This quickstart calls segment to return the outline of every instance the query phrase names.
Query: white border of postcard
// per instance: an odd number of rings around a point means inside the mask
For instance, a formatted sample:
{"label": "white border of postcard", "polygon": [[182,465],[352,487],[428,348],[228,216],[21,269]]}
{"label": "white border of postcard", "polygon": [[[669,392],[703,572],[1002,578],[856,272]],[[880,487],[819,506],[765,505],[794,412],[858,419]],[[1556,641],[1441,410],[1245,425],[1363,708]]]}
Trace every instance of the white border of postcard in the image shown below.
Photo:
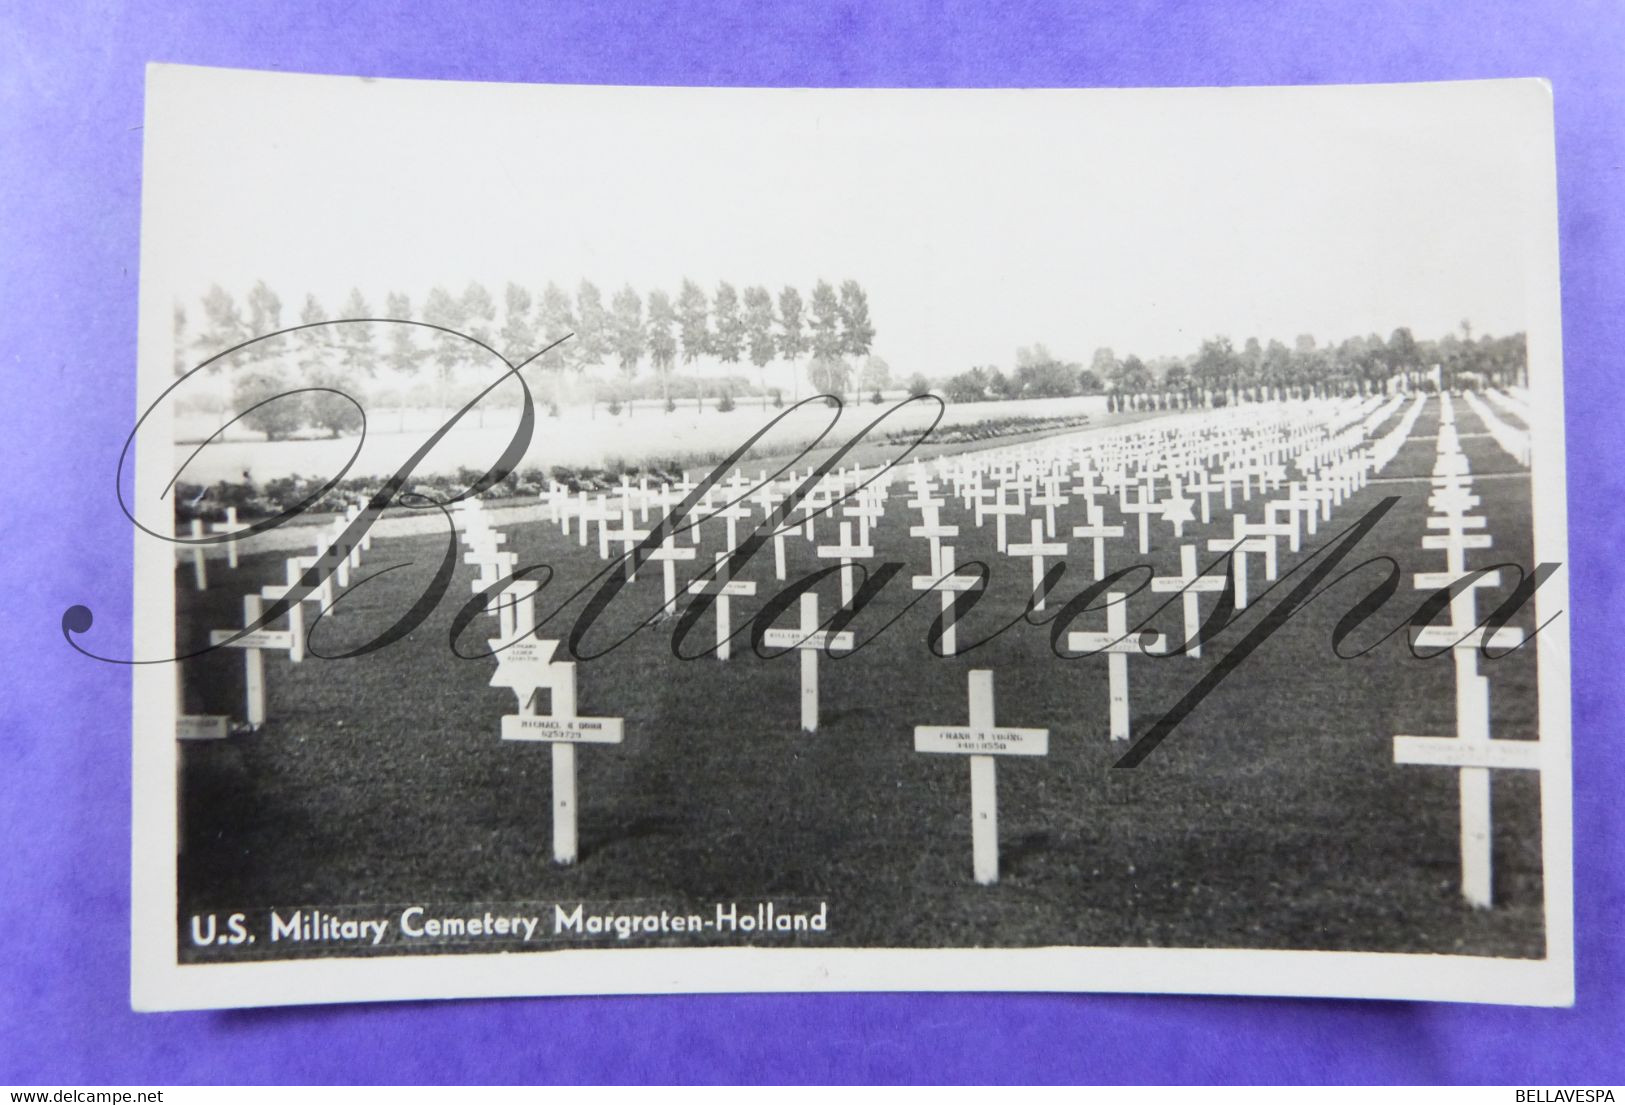
{"label": "white border of postcard", "polygon": [[[142,1011],[487,996],[816,991],[1073,991],[1350,997],[1564,1006],[1573,1002],[1572,793],[1568,622],[1560,615],[1543,629],[1538,669],[1540,740],[1548,746],[1541,817],[1546,958],[1533,960],[1447,955],[1282,950],[1105,948],[955,949],[762,949],[726,948],[550,950],[544,953],[423,955],[184,965],[177,962],[176,777],[176,698],[168,665],[133,666],[132,1005]],[[1537,625],[1568,609],[1565,455],[1560,365],[1561,347],[1555,145],[1548,106],[1544,148],[1530,152],[1547,167],[1527,219],[1528,358],[1544,378],[1534,390],[1531,425],[1535,560],[1565,565],[1535,595]],[[197,69],[154,65],[148,71],[142,231],[138,411],[145,411],[170,380],[171,295],[166,263],[177,229],[155,221],[152,194],[186,168],[162,162],[163,119],[153,120],[154,88]],[[151,655],[159,641],[173,645],[174,550],[156,540],[135,540],[134,656]],[[136,497],[155,496],[169,476],[168,459],[137,453]],[[1023,91],[1033,105],[1048,97],[1133,97],[1136,90]],[[875,93],[908,96],[1001,95],[923,90]],[[150,424],[142,439],[169,443],[168,425]],[[1550,86],[1533,81],[1479,83],[1535,85],[1550,103]],[[1214,95],[1216,90],[1157,91],[1156,95]],[[714,89],[713,96],[749,96],[753,90]],[[345,79],[281,75],[288,80]]]}

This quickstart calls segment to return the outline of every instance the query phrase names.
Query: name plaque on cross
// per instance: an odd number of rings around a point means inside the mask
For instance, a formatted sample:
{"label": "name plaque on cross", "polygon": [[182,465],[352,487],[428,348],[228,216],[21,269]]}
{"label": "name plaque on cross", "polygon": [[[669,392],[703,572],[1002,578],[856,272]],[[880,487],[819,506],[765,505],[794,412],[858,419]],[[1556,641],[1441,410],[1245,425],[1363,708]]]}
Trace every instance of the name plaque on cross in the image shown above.
{"label": "name plaque on cross", "polygon": [[802,730],[809,733],[817,732],[819,717],[819,694],[818,657],[820,652],[837,650],[850,651],[855,647],[855,634],[851,631],[832,632],[819,629],[818,596],[816,592],[805,592],[800,597],[799,607],[801,626],[796,629],[767,629],[762,636],[763,643],[773,647],[799,650],[801,658],[801,680],[800,693]]}
{"label": "name plaque on cross", "polygon": [[1048,731],[1041,729],[1000,728],[996,729],[975,729],[963,727],[937,727],[917,726],[915,730],[915,751],[922,753],[1043,756],[1048,754]]}
{"label": "name plaque on cross", "polygon": [[[295,636],[291,631],[255,630],[247,632],[228,630],[211,630],[210,639],[212,646],[235,648],[243,651],[245,666],[245,692],[247,721],[252,728],[258,729],[266,721],[265,680],[262,652],[267,649],[282,649],[292,653],[296,646]],[[244,626],[253,625],[263,616],[263,603],[258,593],[243,596]]]}
{"label": "name plaque on cross", "polygon": [[979,668],[968,673],[969,699],[969,725],[916,726],[914,730],[915,752],[969,755],[971,783],[971,811],[974,879],[980,885],[992,885],[999,880],[999,863],[996,755],[1044,756],[1048,751],[1048,730],[1001,727],[995,724],[994,672]]}
{"label": "name plaque on cross", "polygon": [[615,744],[623,743],[623,719],[597,718],[569,718],[538,715],[505,715],[502,719],[501,737],[505,740],[522,741]]}
{"label": "name plaque on cross", "polygon": [[180,715],[177,720],[177,739],[182,741],[223,739],[228,736],[230,719],[225,715]]}
{"label": "name plaque on cross", "polygon": [[1491,770],[1544,770],[1544,747],[1539,740],[1491,739],[1488,680],[1483,675],[1458,678],[1456,736],[1423,736],[1401,735],[1393,737],[1393,760],[1396,764],[1444,767],[1458,770],[1459,836],[1462,896],[1472,907],[1489,908],[1493,905],[1493,859]]}
{"label": "name plaque on cross", "polygon": [[[574,662],[559,662],[548,665],[546,673],[551,694],[550,714],[544,716],[535,710],[533,698],[520,691],[520,714],[501,717],[501,736],[503,740],[549,744],[551,750],[553,851],[555,864],[572,865],[578,857],[576,744],[621,744],[623,737],[623,718],[578,717]],[[557,642],[540,642],[549,656]]]}
{"label": "name plaque on cross", "polygon": [[230,630],[212,630],[210,636],[210,641],[212,646],[245,649],[270,649],[291,650],[293,646],[293,633],[285,630],[257,630],[246,633]]}

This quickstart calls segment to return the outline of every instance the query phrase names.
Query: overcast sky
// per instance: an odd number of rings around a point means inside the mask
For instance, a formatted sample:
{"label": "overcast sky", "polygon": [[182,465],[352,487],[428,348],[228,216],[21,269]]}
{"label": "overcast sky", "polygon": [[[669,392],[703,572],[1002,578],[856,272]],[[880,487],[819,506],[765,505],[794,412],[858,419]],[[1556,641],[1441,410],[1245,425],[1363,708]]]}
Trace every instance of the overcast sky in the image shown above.
{"label": "overcast sky", "polygon": [[154,67],[147,122],[148,258],[188,298],[218,281],[239,296],[261,277],[283,296],[287,322],[308,290],[333,310],[355,284],[381,309],[383,291],[405,289],[417,305],[429,287],[483,280],[498,299],[508,279],[533,287],[591,278],[609,295],[623,284],[674,289],[681,278],[779,287],[855,277],[869,292],[878,352],[898,371],[941,375],[977,363],[1011,364],[1016,347],[1040,341],[1065,358],[1086,361],[1098,345],[1147,357],[1190,352],[1205,335],[1333,338],[1409,325],[1418,337],[1436,337],[1468,317],[1478,333],[1507,333],[1527,325],[1527,243],[1538,238],[1534,202],[1549,174],[1549,98],[1534,82],[1284,90],[871,92],[589,88],[364,80]]}

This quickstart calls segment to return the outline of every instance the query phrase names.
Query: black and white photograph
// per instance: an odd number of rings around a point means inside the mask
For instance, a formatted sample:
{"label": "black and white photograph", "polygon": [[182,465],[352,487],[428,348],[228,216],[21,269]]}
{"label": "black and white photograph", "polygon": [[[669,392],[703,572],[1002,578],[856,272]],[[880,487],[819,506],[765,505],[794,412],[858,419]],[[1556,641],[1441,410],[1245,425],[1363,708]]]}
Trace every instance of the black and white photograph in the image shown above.
{"label": "black and white photograph", "polygon": [[1564,1005],[1574,997],[1566,526],[1552,97],[1543,81],[1115,91],[631,88],[382,80],[153,65],[148,71],[142,202],[138,411],[120,472],[122,504],[137,528],[133,643],[78,627],[75,648],[134,666],[134,1006],[165,1009],[518,994],[845,990],[1055,990],[1305,995]]}

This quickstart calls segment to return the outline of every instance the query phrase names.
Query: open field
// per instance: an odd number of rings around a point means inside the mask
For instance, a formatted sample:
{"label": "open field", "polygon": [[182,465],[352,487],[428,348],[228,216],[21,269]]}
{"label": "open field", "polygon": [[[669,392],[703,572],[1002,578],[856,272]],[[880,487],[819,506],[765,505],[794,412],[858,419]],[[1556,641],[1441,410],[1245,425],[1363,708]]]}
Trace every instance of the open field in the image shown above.
{"label": "open field", "polygon": [[[732,660],[674,658],[671,620],[643,625],[660,602],[660,566],[648,564],[594,624],[577,663],[581,714],[625,718],[625,744],[579,749],[581,862],[567,869],[550,864],[549,751],[499,740],[499,717],[514,710],[512,693],[488,686],[495,662],[452,656],[448,630],[474,573],[459,567],[451,593],[406,640],[353,661],[267,657],[270,721],[259,733],[186,745],[180,913],[355,904],[617,902],[829,901],[830,933],[798,939],[858,946],[1096,945],[1330,949],[1539,956],[1543,950],[1539,791],[1531,772],[1494,773],[1496,908],[1472,911],[1458,894],[1456,772],[1393,764],[1394,734],[1449,734],[1454,715],[1451,659],[1416,660],[1398,634],[1354,660],[1332,655],[1333,627],[1385,574],[1378,562],[1353,573],[1298,613],[1251,655],[1135,770],[1111,770],[1126,745],[1108,742],[1105,657],[1057,658],[1047,625],[1020,623],[1030,587],[1030,563],[997,554],[992,530],[953,502],[942,521],[959,526],[958,561],[990,564],[990,590],[958,627],[961,656],[931,657],[924,642],[939,599],[908,590],[908,575],[928,568],[900,487],[874,533],[875,559],[909,565],[856,617],[857,653],[821,660],[822,727],[815,736],[799,732],[795,656],[762,659],[737,640]],[[1344,567],[1390,555],[1407,578],[1397,595],[1344,645],[1354,653],[1403,623],[1420,601],[1408,574],[1442,568],[1442,553],[1420,550],[1439,402],[1431,399],[1398,457],[1294,555],[1281,550],[1282,581],[1273,592],[1255,574],[1251,606],[1200,657],[1131,657],[1128,670],[1136,734],[1186,694],[1296,581],[1289,570],[1389,495],[1399,499]],[[962,757],[915,754],[912,727],[965,721],[967,671],[995,670],[998,724],[1050,729],[1048,757],[1000,759],[998,778],[1003,879],[987,888],[971,881],[968,772]],[[402,614],[426,587],[451,535],[377,540],[351,590],[311,635],[317,652],[336,654],[368,641]],[[1496,545],[1469,561],[1533,564],[1529,483],[1460,403],[1457,423],[1475,475],[1504,474],[1476,484]],[[545,522],[504,526],[511,547],[554,572],[538,599],[543,637],[565,637],[605,563]],[[217,573],[201,594],[178,568],[179,644],[201,647],[210,629],[240,624],[242,593],[282,579],[281,556],[263,553]],[[1481,662],[1492,687],[1492,730],[1498,738],[1536,735],[1535,649]],[[184,664],[187,712],[241,713],[242,657],[218,651]],[[1145,562],[1160,576],[1178,572],[1178,542],[1159,521],[1148,557],[1134,550],[1135,521],[1106,510],[1130,532],[1108,550],[1108,571]],[[1179,599],[1146,590],[1131,599],[1130,615],[1180,639]],[[768,549],[742,575],[758,583],[757,597],[733,600],[736,628],[778,590]],[[1073,542],[1065,574],[1040,622],[1088,583],[1087,542]],[[826,566],[799,537],[791,542],[790,580]],[[1186,525],[1185,542],[1229,534],[1229,518],[1216,500],[1212,525]],[[708,614],[683,647],[692,654],[714,639]],[[710,523],[699,564],[722,547],[722,526]],[[462,647],[476,652],[493,622],[481,616]],[[823,611],[839,604],[833,575],[819,587]],[[1083,522],[1076,504],[1061,509],[1061,533]],[[1081,613],[1071,628],[1104,628],[1100,613]],[[1527,608],[1512,623],[1529,631],[1535,622]]]}
{"label": "open field", "polygon": [[[849,403],[838,412],[817,402],[780,413],[744,401],[731,413],[682,405],[672,413],[651,409],[611,417],[604,408],[568,408],[554,419],[539,405],[531,447],[518,467],[642,465],[650,462],[714,464],[779,413],[784,415],[759,444],[764,455],[788,452],[827,433],[826,441],[847,440],[904,397],[899,394],[883,404]],[[184,418],[176,428],[176,445],[175,464],[186,464],[186,483],[239,482],[246,471],[258,482],[296,474],[327,479],[355,455],[350,476],[383,476],[395,472],[454,412],[382,412],[371,419],[365,441],[355,437],[271,442],[228,438],[211,444],[187,464],[198,442],[208,437],[218,426],[217,419]],[[886,419],[882,432],[924,430],[942,410],[940,429],[987,420],[1088,415],[1092,424],[1106,425],[1146,415],[1107,415],[1103,395],[1052,399],[947,404],[916,402]],[[485,470],[497,461],[518,423],[517,408],[493,409],[482,419],[473,411],[442,439],[414,470],[420,476],[453,472],[465,467]]]}

